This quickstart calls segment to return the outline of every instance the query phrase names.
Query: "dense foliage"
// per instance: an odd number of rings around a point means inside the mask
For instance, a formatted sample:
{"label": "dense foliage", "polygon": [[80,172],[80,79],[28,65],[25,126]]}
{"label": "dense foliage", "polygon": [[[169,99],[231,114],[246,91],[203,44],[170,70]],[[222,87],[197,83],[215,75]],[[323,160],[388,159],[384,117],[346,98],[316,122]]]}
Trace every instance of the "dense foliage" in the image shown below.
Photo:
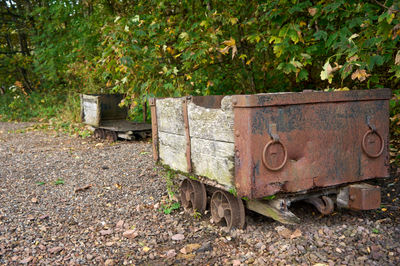
{"label": "dense foliage", "polygon": [[361,89],[385,87],[392,88],[397,96],[392,103],[392,115],[396,121],[399,105],[400,55],[400,4],[396,1],[377,1],[337,0],[317,1],[281,0],[269,1],[227,0],[223,1],[213,0],[192,1],[184,0],[161,1],[157,0],[138,1],[114,0],[60,0],[56,1],[36,0],[3,0],[0,5],[1,18],[0,57],[0,82],[3,90],[13,86],[19,88],[23,94],[34,90],[73,94],[79,92],[121,92],[127,95],[125,104],[139,105],[150,96],[174,96],[190,94],[200,95],[286,91],[297,91],[305,89]]}

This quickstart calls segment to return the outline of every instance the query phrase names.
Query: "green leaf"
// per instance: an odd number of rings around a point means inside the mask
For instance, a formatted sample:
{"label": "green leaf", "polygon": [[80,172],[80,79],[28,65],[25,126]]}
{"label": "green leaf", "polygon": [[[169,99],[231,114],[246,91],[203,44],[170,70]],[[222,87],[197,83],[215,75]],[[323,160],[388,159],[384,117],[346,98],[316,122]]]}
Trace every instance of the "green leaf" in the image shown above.
{"label": "green leaf", "polygon": [[378,55],[374,55],[369,58],[368,69],[371,71],[374,67],[375,66],[381,66],[384,62],[384,58],[382,56]]}
{"label": "green leaf", "polygon": [[313,36],[316,40],[322,40],[326,41],[328,36],[327,32],[322,30],[320,30],[316,32]]}

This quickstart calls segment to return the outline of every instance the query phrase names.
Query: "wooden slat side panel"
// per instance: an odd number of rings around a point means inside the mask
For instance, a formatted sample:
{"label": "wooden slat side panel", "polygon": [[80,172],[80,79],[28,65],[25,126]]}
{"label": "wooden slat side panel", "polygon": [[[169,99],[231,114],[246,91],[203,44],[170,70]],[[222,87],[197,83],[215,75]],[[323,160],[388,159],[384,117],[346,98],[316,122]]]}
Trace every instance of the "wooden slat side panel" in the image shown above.
{"label": "wooden slat side panel", "polygon": [[195,138],[191,138],[191,159],[194,173],[198,175],[203,176],[216,181],[220,184],[228,187],[233,187],[234,185],[233,179],[234,173],[234,144],[232,143],[201,139]]}
{"label": "wooden slat side panel", "polygon": [[193,138],[221,141],[224,142],[229,142],[233,143],[234,141],[233,125],[234,121],[233,117],[233,110],[230,96],[227,96],[222,100],[220,109],[212,109],[199,106],[190,101],[188,104],[188,110],[190,129],[190,136]]}
{"label": "wooden slat side panel", "polygon": [[162,164],[167,165],[173,169],[181,171],[186,172],[188,171],[187,167],[186,154],[186,137],[183,135],[178,135],[159,131],[158,135],[159,143],[159,157]]}
{"label": "wooden slat side panel", "polygon": [[157,114],[158,132],[165,132],[184,136],[185,132],[183,115],[182,104],[183,98],[167,98],[163,99],[157,99]]}

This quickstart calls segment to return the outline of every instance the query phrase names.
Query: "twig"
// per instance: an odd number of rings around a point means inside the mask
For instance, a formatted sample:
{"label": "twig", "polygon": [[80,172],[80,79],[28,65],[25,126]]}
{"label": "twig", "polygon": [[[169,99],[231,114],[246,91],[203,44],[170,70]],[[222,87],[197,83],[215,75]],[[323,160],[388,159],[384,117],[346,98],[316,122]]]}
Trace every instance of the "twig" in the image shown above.
{"label": "twig", "polygon": [[76,193],[82,191],[86,190],[92,187],[92,184],[90,184],[83,187],[77,188],[76,188],[74,192]]}

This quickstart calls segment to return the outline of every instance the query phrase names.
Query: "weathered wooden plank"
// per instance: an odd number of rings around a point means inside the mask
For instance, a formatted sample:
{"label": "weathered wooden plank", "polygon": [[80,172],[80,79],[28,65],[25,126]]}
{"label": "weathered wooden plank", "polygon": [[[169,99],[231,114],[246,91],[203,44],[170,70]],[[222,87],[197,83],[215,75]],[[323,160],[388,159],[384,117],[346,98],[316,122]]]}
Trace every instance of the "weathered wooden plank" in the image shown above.
{"label": "weathered wooden plank", "polygon": [[220,109],[214,109],[202,107],[197,105],[190,101],[188,105],[189,122],[190,136],[196,138],[214,140],[234,143],[234,138],[233,127],[234,119],[233,110],[231,100],[231,96],[225,96],[222,100]]}
{"label": "weathered wooden plank", "polygon": [[186,139],[184,135],[180,135],[163,132],[159,132],[159,156],[162,164],[169,165],[172,169],[187,172],[186,149]]}
{"label": "weathered wooden plank", "polygon": [[195,174],[209,178],[216,181],[220,184],[229,187],[233,187],[234,183],[233,179],[234,175],[234,143],[215,141],[196,138],[191,138],[191,155],[193,170]]}
{"label": "weathered wooden plank", "polygon": [[163,99],[157,99],[157,114],[158,132],[166,132],[184,136],[185,134],[183,115],[182,104],[183,98],[167,98]]}
{"label": "weathered wooden plank", "polygon": [[134,132],[141,131],[151,131],[151,124],[144,123],[140,123],[126,120],[105,120],[107,121],[102,121],[100,127],[106,129],[114,131],[124,131],[122,132],[130,131]]}

